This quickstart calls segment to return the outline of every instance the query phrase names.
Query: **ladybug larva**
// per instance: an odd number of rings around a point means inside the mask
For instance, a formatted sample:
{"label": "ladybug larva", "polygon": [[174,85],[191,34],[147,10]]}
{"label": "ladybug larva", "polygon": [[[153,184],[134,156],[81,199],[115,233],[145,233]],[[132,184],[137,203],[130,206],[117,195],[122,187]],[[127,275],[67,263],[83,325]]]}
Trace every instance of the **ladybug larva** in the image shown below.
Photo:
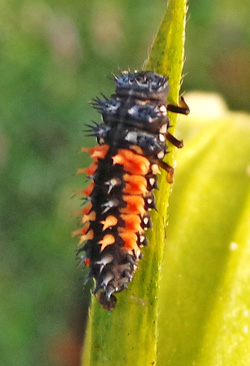
{"label": "ladybug larva", "polygon": [[142,247],[148,244],[144,231],[151,227],[150,210],[155,208],[155,201],[153,191],[157,186],[157,175],[160,166],[168,172],[168,181],[172,183],[173,168],[163,161],[167,151],[166,140],[178,147],[182,147],[183,143],[169,133],[169,119],[166,111],[185,114],[189,113],[188,107],[181,97],[179,106],[171,105],[166,102],[169,90],[168,77],[160,75],[150,71],[133,72],[124,72],[113,77],[116,85],[115,93],[109,98],[104,97],[93,99],[92,106],[102,114],[103,123],[89,126],[91,135],[96,137],[98,145],[92,148],[82,148],[82,152],[88,152],[94,162],[87,168],[79,169],[78,173],[86,173],[90,182],[89,186],[81,192],[85,195],[86,206],[81,210],[82,220],[82,228],[74,233],[80,236],[80,248],[77,254],[89,269],[88,278],[95,278],[95,284],[94,294],[98,293],[99,299],[104,308],[111,310],[115,307],[116,301],[114,294],[127,288],[137,268],[137,263],[141,256]]}

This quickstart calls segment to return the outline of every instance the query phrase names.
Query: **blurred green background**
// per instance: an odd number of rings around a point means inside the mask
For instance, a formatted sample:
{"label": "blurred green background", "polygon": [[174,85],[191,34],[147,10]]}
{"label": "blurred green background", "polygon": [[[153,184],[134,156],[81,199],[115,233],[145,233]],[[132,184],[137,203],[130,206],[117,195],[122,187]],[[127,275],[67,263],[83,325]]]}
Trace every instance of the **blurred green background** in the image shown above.
{"label": "blurred green background", "polygon": [[[90,288],[81,289],[84,272],[76,268],[75,253],[77,241],[71,239],[71,232],[77,228],[77,221],[72,212],[78,209],[81,201],[77,198],[71,199],[74,191],[83,188],[84,178],[75,175],[76,168],[89,165],[86,156],[78,153],[81,146],[94,144],[92,139],[86,139],[82,130],[93,119],[100,122],[100,118],[87,103],[101,92],[109,96],[113,89],[112,82],[108,78],[112,72],[127,69],[140,69],[145,59],[166,7],[166,0],[118,0],[66,1],[6,0],[1,2],[0,21],[0,175],[0,231],[1,249],[0,266],[1,276],[0,323],[0,364],[10,366],[25,365],[78,366],[83,331],[85,324]],[[185,76],[182,90],[207,90],[221,93],[231,109],[249,110],[250,61],[250,9],[248,0],[208,0],[198,1],[190,0],[187,30]]]}

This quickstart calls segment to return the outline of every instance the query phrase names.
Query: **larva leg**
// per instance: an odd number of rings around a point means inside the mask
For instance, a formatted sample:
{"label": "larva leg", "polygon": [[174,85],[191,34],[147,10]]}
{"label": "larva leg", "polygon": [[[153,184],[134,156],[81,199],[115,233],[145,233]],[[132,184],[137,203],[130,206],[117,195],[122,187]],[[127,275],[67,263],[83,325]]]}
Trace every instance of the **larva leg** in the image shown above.
{"label": "larva leg", "polygon": [[158,161],[158,165],[167,172],[167,180],[169,183],[173,183],[174,169],[174,168],[165,162],[161,161]]}
{"label": "larva leg", "polygon": [[181,95],[179,99],[179,104],[178,106],[170,104],[167,105],[167,110],[175,113],[179,113],[181,114],[188,115],[190,112],[190,110],[183,97]]}
{"label": "larva leg", "polygon": [[182,148],[184,146],[183,141],[184,140],[179,140],[173,136],[173,135],[168,132],[166,134],[166,139],[170,142],[175,146],[178,148]]}

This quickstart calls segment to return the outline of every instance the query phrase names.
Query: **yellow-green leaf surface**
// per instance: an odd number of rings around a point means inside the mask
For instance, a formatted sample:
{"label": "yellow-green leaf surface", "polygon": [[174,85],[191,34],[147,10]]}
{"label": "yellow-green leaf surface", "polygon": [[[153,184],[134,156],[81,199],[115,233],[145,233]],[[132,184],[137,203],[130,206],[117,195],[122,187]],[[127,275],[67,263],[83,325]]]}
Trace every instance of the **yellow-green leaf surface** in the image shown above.
{"label": "yellow-green leaf surface", "polygon": [[[87,330],[87,336],[84,344],[83,365],[88,366],[110,365],[115,366],[130,365],[139,366],[156,365],[157,322],[158,306],[159,270],[161,266],[165,233],[164,229],[166,220],[166,208],[170,189],[166,181],[166,177],[163,173],[162,181],[168,187],[157,196],[158,211],[153,218],[154,230],[149,233],[149,247],[143,249],[143,259],[139,264],[139,269],[135,274],[133,282],[129,284],[129,290],[118,294],[116,308],[111,313],[103,309],[94,297],[93,298]],[[170,97],[173,102],[177,103],[183,62],[183,56],[186,0],[170,0],[167,7],[167,11],[155,40],[151,55],[145,68],[163,74],[168,74],[173,81],[170,85],[171,91]],[[171,125],[175,125],[175,120],[171,121]],[[171,153],[168,158],[173,159]]]}
{"label": "yellow-green leaf surface", "polygon": [[176,172],[174,189],[170,199],[169,228],[167,232],[167,246],[162,274],[160,305],[161,309],[160,316],[159,365],[184,366],[246,366],[250,364],[250,116],[234,113],[229,113],[222,118],[203,123],[201,116],[200,121],[182,120],[181,124],[193,137],[185,145],[184,149],[178,153],[178,168]]}

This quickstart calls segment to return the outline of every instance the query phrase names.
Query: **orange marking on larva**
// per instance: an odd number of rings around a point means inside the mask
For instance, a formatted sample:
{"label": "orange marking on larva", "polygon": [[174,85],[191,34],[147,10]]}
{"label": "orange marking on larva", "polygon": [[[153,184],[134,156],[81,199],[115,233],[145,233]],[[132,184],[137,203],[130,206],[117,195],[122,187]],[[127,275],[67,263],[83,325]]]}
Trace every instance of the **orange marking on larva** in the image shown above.
{"label": "orange marking on larva", "polygon": [[120,227],[119,230],[120,232],[128,230],[129,231],[139,232],[143,232],[143,230],[141,226],[141,220],[139,216],[138,215],[128,214],[121,214],[121,218],[124,222],[125,223],[125,227]]}
{"label": "orange marking on larva", "polygon": [[96,162],[92,163],[88,168],[81,168],[77,170],[77,174],[80,174],[85,173],[90,176],[92,176],[95,172],[97,168],[97,163]]}
{"label": "orange marking on larva", "polygon": [[91,158],[95,161],[99,159],[101,159],[105,158],[106,155],[109,149],[109,146],[107,145],[98,145],[95,150],[91,155]]}
{"label": "orange marking on larva", "polygon": [[136,175],[125,174],[124,173],[123,178],[126,183],[125,186],[123,190],[123,193],[128,194],[140,194],[144,195],[148,192],[147,187],[147,181],[144,176]]}
{"label": "orange marking on larva", "polygon": [[111,215],[110,215],[104,220],[100,222],[104,225],[103,226],[102,230],[105,231],[107,228],[112,227],[116,225],[117,225],[118,221],[118,220],[115,216]]}
{"label": "orange marking on larva", "polygon": [[91,262],[89,258],[85,258],[84,261],[85,266],[90,267],[91,263]]}
{"label": "orange marking on larva", "polygon": [[83,152],[87,152],[90,153],[92,159],[96,161],[97,160],[100,158],[104,158],[106,155],[109,149],[109,145],[97,145],[97,146],[89,148],[84,147],[79,151]]}
{"label": "orange marking on larva", "polygon": [[95,221],[96,219],[96,212],[94,211],[92,211],[88,214],[83,216],[82,220],[80,221],[84,224],[86,222],[91,221]]}
{"label": "orange marking on larva", "polygon": [[95,231],[91,230],[86,234],[81,236],[80,239],[79,245],[83,243],[84,241],[91,240],[94,238],[94,232]]}
{"label": "orange marking on larva", "polygon": [[116,164],[124,165],[125,161],[125,157],[119,153],[117,154],[116,155],[112,157],[113,162],[114,166]]}
{"label": "orange marking on larva", "polygon": [[85,207],[81,210],[81,212],[82,214],[87,215],[90,211],[92,208],[92,203],[90,203]]}
{"label": "orange marking on larva", "polygon": [[127,149],[119,149],[117,154],[112,158],[113,160],[113,164],[118,164],[123,166],[125,171],[130,172],[128,173],[135,174],[146,175],[148,172],[150,167],[150,163],[148,159],[131,151]]}
{"label": "orange marking on larva", "polygon": [[86,147],[82,147],[80,150],[80,152],[87,152],[91,154],[92,153],[93,153],[95,147],[89,147],[91,148]]}
{"label": "orange marking on larva", "polygon": [[89,203],[87,206],[80,210],[77,210],[72,213],[75,215],[79,215],[81,214],[86,215],[91,211],[92,207],[92,203]]}
{"label": "orange marking on larva", "polygon": [[74,237],[82,234],[82,228],[77,230],[76,230],[72,232],[72,237]]}
{"label": "orange marking on larva", "polygon": [[73,196],[71,197],[74,197],[84,194],[83,191],[84,190],[76,190],[78,191],[73,191],[75,192]]}
{"label": "orange marking on larva", "polygon": [[144,209],[144,200],[142,197],[138,196],[128,195],[124,195],[122,198],[125,202],[127,206],[123,208],[120,209],[120,212],[126,214],[143,214],[145,210]]}
{"label": "orange marking on larva", "polygon": [[124,244],[123,248],[127,250],[138,250],[137,241],[137,236],[134,232],[130,231],[132,232],[127,231],[129,232],[119,233],[119,235],[124,242]]}
{"label": "orange marking on larva", "polygon": [[100,245],[101,243],[101,251],[103,251],[106,247],[115,243],[115,238],[112,234],[108,234],[104,236],[103,239],[98,242]]}
{"label": "orange marking on larva", "polygon": [[107,145],[97,145],[93,147],[82,147],[80,151],[81,152],[88,152],[89,154],[93,154],[94,152],[99,150],[103,150],[103,147],[106,148],[109,146]]}
{"label": "orange marking on larva", "polygon": [[90,195],[92,192],[94,188],[94,182],[91,182],[93,183],[89,183],[91,184],[83,190],[82,189],[82,193],[86,195],[87,197],[90,196]]}
{"label": "orange marking on larva", "polygon": [[74,237],[78,235],[85,235],[89,229],[89,224],[88,224],[84,226],[78,230],[74,231],[72,234],[73,238]]}

